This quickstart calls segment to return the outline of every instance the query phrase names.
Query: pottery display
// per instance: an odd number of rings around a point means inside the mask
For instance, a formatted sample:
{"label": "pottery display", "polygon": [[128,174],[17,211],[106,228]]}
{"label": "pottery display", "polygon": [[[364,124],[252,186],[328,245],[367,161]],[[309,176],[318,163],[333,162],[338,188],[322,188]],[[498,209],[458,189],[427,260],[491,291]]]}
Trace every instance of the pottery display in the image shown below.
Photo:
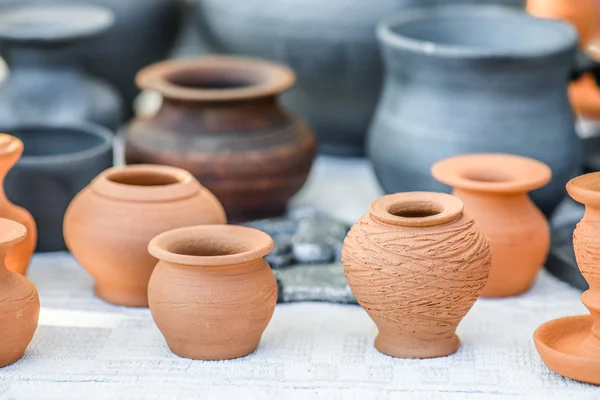
{"label": "pottery display", "polygon": [[137,77],[137,83],[143,89],[158,91],[163,97],[162,105],[156,114],[148,118],[140,118],[132,122],[126,131],[126,160],[128,164],[146,163],[172,165],[188,170],[222,202],[230,222],[262,218],[284,214],[288,200],[304,185],[315,155],[315,136],[305,125],[278,105],[277,96],[294,84],[294,73],[286,67],[259,60],[219,56],[212,56],[188,60],[176,60],[159,63],[143,69]]}
{"label": "pottery display", "polygon": [[466,5],[414,10],[384,21],[378,26],[378,34],[387,68],[387,80],[368,140],[368,149],[378,180],[386,192],[398,192],[414,190],[444,191],[450,190],[430,177],[431,164],[442,159],[466,153],[504,153],[521,155],[541,161],[550,166],[553,178],[547,186],[532,193],[532,200],[549,216],[565,196],[564,184],[579,172],[581,153],[580,142],[575,132],[574,119],[567,95],[567,83],[576,58],[577,34],[569,24],[559,21],[534,18],[525,12],[504,7]]}
{"label": "pottery display", "polygon": [[5,179],[10,170],[13,168],[23,153],[23,142],[17,138],[6,134],[0,134],[0,219],[6,219],[13,220],[25,226],[27,231],[27,236],[17,243],[13,243],[7,253],[5,263],[8,270],[25,275],[36,246],[37,236],[37,231],[35,222],[31,214],[23,208],[14,204],[6,197],[5,190]]}
{"label": "pottery display", "polygon": [[524,0],[383,0],[372,2],[357,0],[282,0],[272,1],[267,5],[263,0],[195,0],[198,12],[199,30],[214,51],[260,57],[289,65],[298,74],[298,86],[284,97],[284,103],[306,120],[318,135],[320,151],[336,155],[357,156],[363,154],[366,133],[379,96],[383,73],[375,35],[375,25],[383,18],[409,8],[452,3],[491,3],[523,7]]}
{"label": "pottery display", "polygon": [[216,198],[186,171],[175,167],[151,165],[139,165],[111,168],[103,172],[75,197],[67,209],[64,220],[64,236],[67,247],[78,262],[96,281],[96,295],[107,301],[115,304],[131,306],[147,306],[147,284],[157,260],[147,252],[147,245],[153,237],[170,229],[201,224],[225,224],[226,218],[223,209]]}
{"label": "pottery display", "polygon": [[52,125],[1,127],[24,143],[24,152],[21,158],[8,174],[4,186],[8,199],[29,211],[35,220],[37,227],[37,251],[61,251],[66,249],[62,232],[62,225],[65,211],[72,199],[100,173],[113,165],[112,133],[100,126],[84,124]]}
{"label": "pottery display", "polygon": [[534,338],[536,347],[544,363],[554,372],[572,379],[600,386],[600,337],[598,333],[600,324],[600,299],[598,291],[600,290],[600,252],[598,251],[600,234],[600,173],[591,173],[572,179],[567,185],[567,190],[573,199],[585,205],[586,209],[582,220],[578,223],[573,235],[573,242],[577,263],[582,274],[588,283],[590,288],[581,297],[582,302],[589,310],[592,315],[585,315],[566,317],[550,321],[542,325],[535,331]]}
{"label": "pottery display", "polygon": [[489,241],[492,254],[492,265],[487,283],[480,296],[486,297],[504,297],[518,295],[529,289],[547,257],[550,245],[550,230],[546,218],[530,199],[527,192],[543,187],[551,180],[551,171],[548,166],[538,161],[524,157],[504,154],[473,154],[454,157],[437,162],[432,168],[432,174],[435,179],[452,187],[454,195],[461,199],[467,212],[474,217],[478,225]]}
{"label": "pottery display", "polygon": [[463,211],[463,202],[455,197],[444,193],[408,192],[384,196],[376,200],[371,204],[369,213],[362,217],[351,229],[345,240],[342,252],[342,262],[348,283],[358,302],[374,321],[379,330],[375,343],[376,350],[394,357],[421,358],[440,357],[454,353],[461,343],[455,333],[456,327],[477,299],[486,284],[491,264],[491,253],[489,243],[471,216]]}
{"label": "pottery display", "polygon": [[277,299],[277,285],[274,274],[263,257],[273,249],[273,241],[266,233],[247,227],[228,225],[206,225],[176,229],[161,234],[150,241],[148,251],[159,260],[152,274],[148,288],[149,304],[153,319],[164,336],[170,349],[181,357],[206,360],[221,360],[241,357],[250,354],[258,347],[261,337],[273,314]]}
{"label": "pottery display", "polygon": [[0,324],[2,331],[0,338],[0,368],[9,365],[19,360],[23,355],[37,328],[40,306],[38,294],[34,285],[25,277],[8,269],[5,263],[5,259],[13,246],[24,240],[27,235],[26,227],[15,221],[0,218],[0,291],[2,295],[0,302]]}
{"label": "pottery display", "polygon": [[0,125],[27,124],[70,123],[86,121],[98,124],[115,130],[122,122],[122,103],[117,91],[106,83],[85,73],[81,67],[76,49],[88,40],[109,29],[113,22],[113,14],[104,7],[66,3],[44,4],[23,2],[0,6],[0,47],[10,70],[8,77],[0,85]]}

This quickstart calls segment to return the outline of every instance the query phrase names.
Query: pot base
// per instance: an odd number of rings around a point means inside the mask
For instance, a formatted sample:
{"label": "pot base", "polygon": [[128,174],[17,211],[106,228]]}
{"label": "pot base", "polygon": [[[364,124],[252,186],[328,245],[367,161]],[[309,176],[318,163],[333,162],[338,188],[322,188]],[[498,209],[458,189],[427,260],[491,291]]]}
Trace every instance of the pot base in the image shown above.
{"label": "pot base", "polygon": [[591,330],[593,321],[591,315],[581,315],[556,319],[543,324],[534,332],[534,340],[536,348],[546,366],[556,373],[571,379],[600,386],[600,348],[598,339],[591,334]]}
{"label": "pot base", "polygon": [[24,355],[24,351],[22,351],[17,354],[12,356],[13,357],[4,358],[0,359],[0,368],[2,368],[10,365],[15,363],[21,359]]}
{"label": "pot base", "polygon": [[210,345],[211,346],[199,346],[197,342],[192,341],[186,342],[182,341],[174,343],[167,342],[168,347],[172,352],[180,357],[199,360],[225,360],[239,358],[246,356],[254,352],[259,345],[260,337],[258,339],[241,344],[235,345],[231,343]]}
{"label": "pot base", "polygon": [[121,306],[136,307],[148,307],[147,288],[142,289],[136,288],[135,290],[127,289],[96,285],[95,288],[95,292],[98,297],[112,304]]}
{"label": "pot base", "polygon": [[456,352],[460,346],[460,340],[456,334],[449,338],[437,341],[425,341],[405,340],[401,337],[385,336],[378,334],[375,340],[375,348],[379,351],[390,356],[400,358],[415,358],[419,359],[443,357],[450,355]]}

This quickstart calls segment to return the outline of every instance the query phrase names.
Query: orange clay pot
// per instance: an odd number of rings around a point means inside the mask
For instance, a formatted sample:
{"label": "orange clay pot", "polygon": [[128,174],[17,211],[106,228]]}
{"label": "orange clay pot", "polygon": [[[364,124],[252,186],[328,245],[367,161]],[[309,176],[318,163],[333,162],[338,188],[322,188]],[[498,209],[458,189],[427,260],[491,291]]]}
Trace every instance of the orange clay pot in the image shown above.
{"label": "orange clay pot", "polygon": [[228,225],[205,225],[172,230],[157,236],[149,243],[149,252],[160,260],[151,277],[148,292],[150,307],[154,320],[174,353],[182,357],[206,360],[216,360],[236,358],[250,354],[257,348],[262,334],[272,317],[277,299],[277,284],[273,272],[263,257],[271,251],[274,245],[270,236],[263,232],[247,227]]}
{"label": "orange clay pot", "polygon": [[103,172],[75,197],[66,212],[64,222],[64,235],[67,246],[79,263],[92,275],[96,282],[96,294],[108,302],[129,306],[148,306],[147,286],[156,261],[147,251],[148,242],[158,234],[174,228],[202,224],[226,224],[225,212],[217,199],[189,173],[179,168],[154,165],[138,165],[123,167],[111,168]]}
{"label": "orange clay pot", "polygon": [[375,340],[376,350],[394,357],[427,358],[449,355],[458,349],[460,342],[455,332],[457,325],[475,302],[485,285],[491,263],[491,253],[487,240],[477,227],[472,217],[463,212],[463,203],[457,198],[447,194],[423,192],[407,192],[380,197],[371,204],[369,213],[364,216],[352,227],[345,240],[342,252],[342,262],[348,283],[359,304],[366,310],[379,329],[379,333]]}
{"label": "orange clay pot", "polygon": [[577,263],[581,272],[589,285],[589,289],[581,297],[582,302],[590,311],[591,315],[586,315],[567,317],[550,321],[540,326],[534,334],[535,345],[544,363],[552,370],[561,375],[580,381],[600,386],[600,173],[592,173],[572,179],[567,185],[567,189],[572,198],[586,206],[585,214],[574,231],[573,240]]}
{"label": "orange clay pot", "polygon": [[23,208],[15,205],[8,200],[5,194],[3,184],[5,178],[10,169],[14,166],[22,155],[24,146],[22,141],[15,137],[5,134],[0,134],[0,218],[4,218],[19,222],[25,226],[27,230],[27,236],[19,243],[13,246],[6,257],[6,267],[10,270],[25,275],[27,271],[31,258],[35,250],[37,239],[37,231],[35,221],[29,212]]}
{"label": "orange clay pot", "polygon": [[492,266],[487,284],[482,293],[483,297],[504,297],[517,295],[529,289],[546,259],[550,244],[550,233],[548,223],[544,216],[528,196],[529,191],[542,187],[551,180],[551,169],[543,163],[525,157],[501,154],[475,154],[455,157],[440,161],[433,166],[432,173],[435,179],[454,188],[453,194],[464,202],[466,210],[472,215],[490,242],[492,253]]}
{"label": "orange clay pot", "polygon": [[0,345],[0,368],[13,363],[21,358],[32,339],[37,327],[40,308],[39,298],[36,288],[26,277],[7,269],[5,260],[12,247],[25,239],[28,231],[22,224],[6,219],[0,219]]}

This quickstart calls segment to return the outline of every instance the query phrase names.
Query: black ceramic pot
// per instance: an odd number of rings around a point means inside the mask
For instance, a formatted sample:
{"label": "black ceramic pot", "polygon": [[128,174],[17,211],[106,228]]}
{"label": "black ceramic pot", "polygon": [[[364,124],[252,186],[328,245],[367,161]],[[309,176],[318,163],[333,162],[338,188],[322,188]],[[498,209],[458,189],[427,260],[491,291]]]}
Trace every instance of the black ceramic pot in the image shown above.
{"label": "black ceramic pot", "polygon": [[73,197],[87,185],[97,174],[113,165],[113,157],[112,134],[107,130],[96,125],[79,124],[75,125],[1,126],[1,131],[8,133],[22,140],[24,144],[24,152],[22,157],[6,177],[5,184],[6,195],[12,202],[27,209],[35,219],[38,231],[37,251],[58,251],[66,249],[62,233],[63,216]]}
{"label": "black ceramic pot", "polygon": [[[113,24],[113,16],[111,11],[103,7],[88,5],[75,5],[71,3],[41,4],[25,2],[0,6],[0,43],[2,54],[11,69],[8,77],[0,85],[0,125],[23,124],[68,123],[87,121],[115,129],[122,123],[122,102],[117,91],[106,83],[90,76],[84,72],[77,57],[78,51],[91,38],[108,29]],[[118,66],[119,60],[110,60]]]}

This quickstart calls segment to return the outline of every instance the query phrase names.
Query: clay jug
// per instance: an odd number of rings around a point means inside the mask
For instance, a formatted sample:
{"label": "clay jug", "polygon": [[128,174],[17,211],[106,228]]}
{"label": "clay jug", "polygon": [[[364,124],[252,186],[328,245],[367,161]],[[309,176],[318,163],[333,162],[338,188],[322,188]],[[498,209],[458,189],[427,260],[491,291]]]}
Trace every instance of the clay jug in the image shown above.
{"label": "clay jug", "polygon": [[529,197],[528,192],[543,187],[551,180],[551,170],[546,164],[525,157],[503,154],[474,154],[454,157],[440,161],[433,166],[432,174],[435,179],[454,188],[452,193],[463,201],[466,211],[476,219],[478,225],[489,240],[492,253],[492,265],[487,284],[482,293],[486,297],[502,297],[518,295],[528,290],[545,261],[550,247],[550,230],[546,218]]}
{"label": "clay jug", "polygon": [[8,269],[5,262],[6,257],[12,247],[26,238],[27,234],[26,227],[19,223],[11,220],[0,218],[0,293],[2,293],[0,300],[0,368],[13,363],[21,358],[32,339],[37,327],[40,307],[39,297],[35,286],[25,277]]}
{"label": "clay jug", "polygon": [[448,194],[424,192],[407,192],[383,196],[371,204],[369,213],[364,216],[352,227],[345,240],[342,252],[342,262],[347,281],[358,302],[373,319],[379,330],[375,343],[377,350],[394,357],[422,358],[439,357],[455,353],[460,343],[455,331],[458,324],[474,303],[485,286],[491,263],[491,254],[488,241],[478,228],[471,216],[463,212],[463,203],[457,198]]}
{"label": "clay jug", "polygon": [[76,196],[66,211],[63,228],[66,245],[76,259],[96,280],[96,295],[113,304],[132,306],[147,306],[147,285],[156,261],[147,251],[148,244],[153,237],[170,229],[201,224],[226,224],[225,212],[217,199],[188,172],[178,168],[154,165],[138,165],[111,168],[103,172]]}
{"label": "clay jug", "polygon": [[8,200],[4,191],[4,180],[10,169],[17,163],[23,152],[24,147],[23,142],[15,137],[5,134],[0,134],[0,218],[5,218],[16,221],[24,225],[27,230],[27,235],[23,240],[11,247],[6,257],[6,267],[10,270],[25,275],[35,248],[37,240],[37,231],[35,221],[29,212],[23,208],[15,205]]}
{"label": "clay jug", "polygon": [[263,257],[271,251],[274,245],[270,236],[263,232],[247,227],[228,225],[206,225],[171,230],[155,237],[149,244],[149,252],[160,260],[153,271],[148,290],[149,303],[153,318],[173,352],[182,357],[207,360],[229,359],[245,356],[255,350],[273,314],[277,299],[277,285],[274,274]]}

